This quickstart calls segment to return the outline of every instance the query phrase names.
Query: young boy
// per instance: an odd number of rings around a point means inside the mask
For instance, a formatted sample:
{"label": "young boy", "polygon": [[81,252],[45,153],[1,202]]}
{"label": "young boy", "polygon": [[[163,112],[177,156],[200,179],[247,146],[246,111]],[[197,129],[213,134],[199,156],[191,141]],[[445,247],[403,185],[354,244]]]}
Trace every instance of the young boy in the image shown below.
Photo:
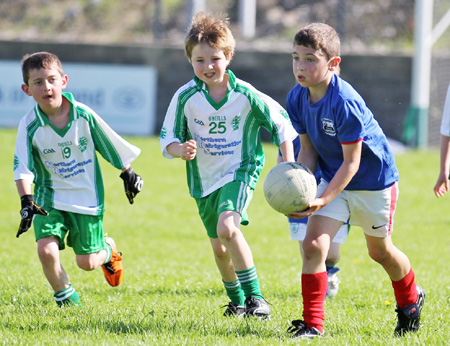
{"label": "young boy", "polygon": [[435,185],[434,190],[436,197],[442,197],[448,192],[449,188],[449,178],[450,156],[450,84],[447,90],[446,100],[445,101],[440,131],[441,135],[440,146],[440,172],[437,181]]}
{"label": "young boy", "polygon": [[[345,243],[348,235],[350,226],[347,221],[346,223],[342,225],[333,239],[330,246],[325,263],[326,264],[327,278],[327,288],[326,297],[333,297],[338,293],[340,281],[336,273],[341,269],[336,265],[340,259],[340,245]],[[308,218],[304,218],[298,219],[288,218],[290,235],[292,240],[298,241],[300,249],[300,253],[302,253],[302,243],[306,235],[307,223]],[[298,135],[293,142],[294,150],[294,156],[298,157],[301,145]],[[320,181],[320,169],[316,168],[314,174],[318,184]],[[281,163],[282,159],[280,150],[277,159],[277,163]]]}
{"label": "young boy", "polygon": [[[23,91],[37,102],[36,106],[26,114],[19,124],[14,161],[14,177],[21,200],[21,220],[17,237],[28,230],[34,217],[34,227],[39,257],[46,277],[54,291],[54,297],[58,306],[70,305],[81,306],[80,300],[60,262],[59,250],[65,249],[64,240],[67,236],[67,245],[74,249],[78,266],[84,270],[91,271],[101,265],[107,282],[114,287],[122,282],[124,272],[121,255],[117,250],[114,239],[104,236],[103,226],[104,200],[104,192],[100,167],[95,151],[99,151],[102,156],[115,167],[122,170],[120,177],[124,180],[125,191],[131,205],[143,186],[143,180],[133,170],[129,164],[140,154],[140,149],[128,143],[119,136],[93,111],[86,106],[74,100],[73,95],[62,91],[67,87],[68,77],[64,74],[59,57],[47,52],[39,52],[24,56],[22,61]],[[34,182],[34,198],[32,194],[32,186]]]}
{"label": "young boy", "polygon": [[200,215],[205,226],[226,291],[231,301],[227,306],[224,316],[244,315],[265,318],[269,316],[270,309],[261,292],[251,250],[240,229],[240,224],[248,225],[247,209],[264,163],[264,154],[260,138],[260,127],[267,128],[273,142],[280,147],[285,161],[294,161],[292,141],[296,135],[285,110],[277,103],[247,83],[239,79],[227,68],[233,57],[235,42],[226,20],[199,12],[193,19],[185,41],[185,52],[195,74],[194,78],[175,93],[169,106],[161,132],[160,139],[163,156],[167,158],[180,158],[186,161],[187,177],[190,194],[196,201]]}
{"label": "young boy", "polygon": [[305,338],[323,335],[324,315],[324,302],[327,286],[327,273],[325,269],[325,261],[331,240],[345,221],[363,228],[370,257],[380,263],[391,279],[397,304],[398,323],[395,329],[395,335],[418,330],[425,292],[415,284],[414,274],[407,256],[394,246],[391,237],[393,229],[393,219],[398,193],[398,172],[393,154],[384,134],[360,95],[346,82],[336,74],[340,61],[340,40],[334,29],[323,23],[313,23],[300,30],[294,38],[293,61],[293,73],[299,84],[290,91],[287,100],[287,109],[293,124],[300,135],[301,148],[298,160],[314,171],[317,162],[321,171],[321,178],[316,199],[309,203],[307,211],[293,213],[288,217],[297,218],[309,217],[306,236],[303,242],[302,294],[303,298],[303,321],[295,320],[289,330],[294,337]]}

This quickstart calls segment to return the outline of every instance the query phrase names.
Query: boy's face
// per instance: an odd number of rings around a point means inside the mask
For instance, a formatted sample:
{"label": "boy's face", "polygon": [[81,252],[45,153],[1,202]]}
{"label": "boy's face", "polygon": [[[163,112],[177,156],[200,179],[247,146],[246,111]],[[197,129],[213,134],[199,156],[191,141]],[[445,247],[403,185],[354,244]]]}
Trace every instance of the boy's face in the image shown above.
{"label": "boy's face", "polygon": [[192,51],[192,55],[190,60],[194,70],[195,75],[209,87],[220,85],[224,80],[225,71],[229,64],[231,59],[231,55],[227,58],[221,49],[213,48],[206,43],[200,43],[195,46]]}
{"label": "boy's face", "polygon": [[334,57],[328,60],[325,54],[318,50],[302,45],[295,45],[292,55],[293,59],[293,73],[298,83],[303,87],[311,88],[320,85],[328,85],[334,72],[338,66],[340,61],[340,57]]}
{"label": "boy's face", "polygon": [[52,68],[48,69],[31,69],[29,75],[28,84],[23,84],[22,89],[28,96],[32,96],[33,98],[43,110],[60,107],[62,100],[62,90],[66,88],[68,79],[67,75],[61,76],[57,69]]}

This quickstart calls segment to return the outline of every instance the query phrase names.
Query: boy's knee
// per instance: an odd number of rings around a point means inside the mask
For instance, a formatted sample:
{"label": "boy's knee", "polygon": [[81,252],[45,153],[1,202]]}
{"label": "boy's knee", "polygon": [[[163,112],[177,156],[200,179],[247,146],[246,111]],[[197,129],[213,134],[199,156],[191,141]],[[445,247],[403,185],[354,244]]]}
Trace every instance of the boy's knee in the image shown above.
{"label": "boy's knee", "polygon": [[304,241],[303,240],[302,247],[303,251],[303,255],[306,260],[310,259],[315,258],[322,255],[326,250],[327,249],[322,249],[319,243],[315,241],[310,242]]}
{"label": "boy's knee", "polygon": [[325,262],[326,265],[329,266],[335,266],[339,261],[339,257],[327,257],[326,261]]}
{"label": "boy's knee", "polygon": [[59,250],[58,241],[56,237],[50,236],[51,237],[42,238],[37,241],[37,248],[38,256],[42,259],[50,258],[54,258],[59,256]]}
{"label": "boy's knee", "polygon": [[51,260],[58,257],[59,255],[59,248],[55,247],[50,244],[38,244],[38,246],[37,250],[39,258],[43,261],[47,260]]}
{"label": "boy's knee", "polygon": [[374,260],[376,262],[382,264],[386,259],[390,257],[389,253],[387,251],[377,250],[370,250],[369,248],[369,254],[370,258]]}
{"label": "boy's knee", "polygon": [[236,230],[233,228],[228,227],[224,225],[218,225],[217,230],[217,234],[220,240],[228,240],[232,239],[235,235],[236,234]]}
{"label": "boy's knee", "polygon": [[44,260],[46,259],[55,257],[54,251],[49,247],[47,246],[38,246],[38,255],[40,259]]}
{"label": "boy's knee", "polygon": [[77,255],[77,264],[80,269],[87,271],[91,271],[97,268],[98,266],[97,262],[96,264],[93,257],[94,256],[84,255]]}

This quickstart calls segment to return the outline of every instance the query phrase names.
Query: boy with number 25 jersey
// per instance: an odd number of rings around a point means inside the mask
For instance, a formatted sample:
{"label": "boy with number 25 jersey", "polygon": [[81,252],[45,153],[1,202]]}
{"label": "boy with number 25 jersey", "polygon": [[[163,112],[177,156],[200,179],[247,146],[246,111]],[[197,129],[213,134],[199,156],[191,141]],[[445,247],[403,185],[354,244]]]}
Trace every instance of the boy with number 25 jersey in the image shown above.
{"label": "boy with number 25 jersey", "polygon": [[265,95],[257,91],[249,84],[236,78],[232,71],[227,69],[229,93],[227,98],[221,104],[217,104],[207,96],[206,85],[196,77],[177,91],[169,106],[166,117],[161,140],[164,157],[172,158],[165,148],[174,140],[184,142],[192,138],[197,144],[197,160],[187,162],[187,174],[188,184],[192,197],[197,198],[204,197],[228,183],[235,180],[242,181],[254,189],[258,180],[264,161],[264,154],[260,139],[260,127],[264,126],[271,130],[271,138],[275,144],[280,145],[280,141],[285,141],[285,131],[290,128],[290,124],[283,116],[285,112],[277,103]]}
{"label": "boy with number 25 jersey", "polygon": [[260,138],[261,126],[268,130],[274,143],[280,147],[285,161],[294,161],[292,142],[296,135],[285,110],[274,101],[247,83],[240,80],[227,68],[234,52],[234,39],[225,20],[200,13],[195,16],[185,41],[186,54],[194,69],[195,77],[176,92],[169,106],[160,136],[162,154],[168,158],[179,157],[186,161],[187,179],[191,196],[195,198],[202,221],[207,231],[224,286],[230,300],[224,315],[229,316],[245,315],[266,318],[270,315],[270,308],[262,296],[251,250],[240,229],[240,224],[248,224],[247,209],[264,163],[264,154]]}

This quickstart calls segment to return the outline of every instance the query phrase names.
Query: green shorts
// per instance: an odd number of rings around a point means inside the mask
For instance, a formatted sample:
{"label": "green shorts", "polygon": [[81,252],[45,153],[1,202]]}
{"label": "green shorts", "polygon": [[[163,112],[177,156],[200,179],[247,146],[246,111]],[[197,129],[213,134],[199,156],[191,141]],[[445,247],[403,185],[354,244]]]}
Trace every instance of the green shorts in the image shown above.
{"label": "green shorts", "polygon": [[247,213],[247,209],[253,195],[253,189],[243,182],[237,181],[232,181],[205,197],[195,199],[197,204],[200,216],[210,238],[218,238],[217,231],[217,227],[219,216],[223,211],[237,211],[241,216],[241,225],[248,225],[249,222]]}
{"label": "green shorts", "polygon": [[33,223],[35,232],[36,241],[49,236],[55,236],[59,238],[59,249],[62,250],[65,248],[64,240],[67,235],[67,245],[73,248],[75,254],[80,255],[96,253],[107,248],[107,245],[104,239],[103,220],[103,215],[95,216],[80,214],[58,210],[51,208],[45,208],[49,212],[49,216],[35,215]]}

